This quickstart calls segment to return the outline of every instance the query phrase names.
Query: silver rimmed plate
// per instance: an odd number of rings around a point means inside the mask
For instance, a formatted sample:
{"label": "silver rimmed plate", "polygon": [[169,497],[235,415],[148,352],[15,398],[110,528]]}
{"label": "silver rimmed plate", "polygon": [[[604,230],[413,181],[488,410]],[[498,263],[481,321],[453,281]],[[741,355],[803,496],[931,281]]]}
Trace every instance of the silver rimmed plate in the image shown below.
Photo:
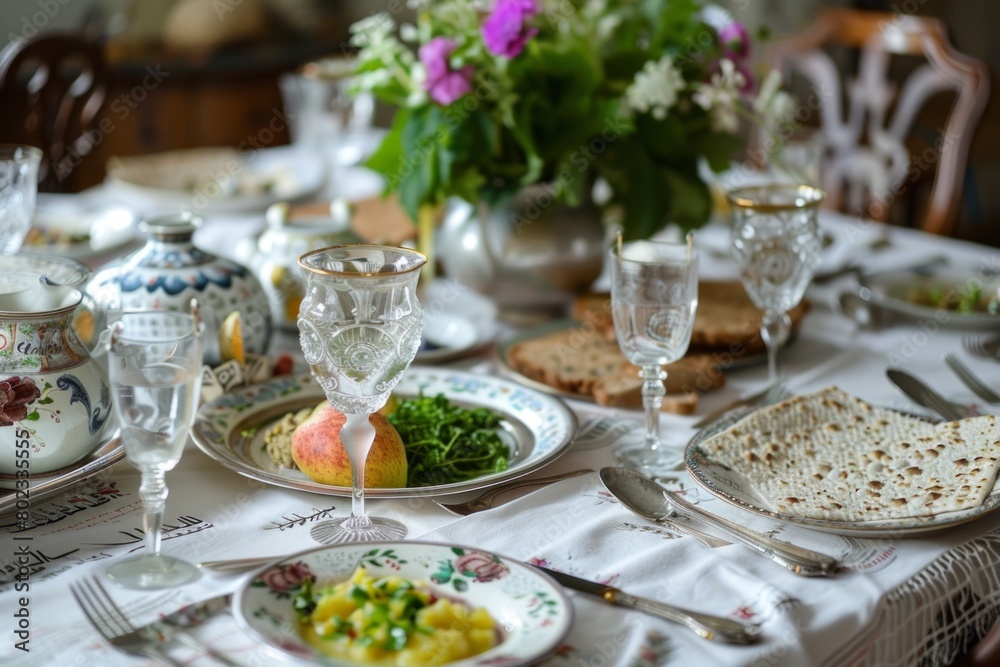
{"label": "silver rimmed plate", "polygon": [[124,447],[119,437],[119,430],[115,428],[113,436],[106,441],[82,460],[64,468],[46,473],[32,474],[28,480],[27,496],[22,488],[19,492],[19,481],[16,475],[8,474],[0,474],[0,488],[5,490],[0,496],[0,515],[16,508],[19,499],[27,497],[33,504],[53,496],[97,474],[124,459],[125,455]]}
{"label": "silver rimmed plate", "polygon": [[[935,324],[941,327],[961,329],[996,330],[1000,325],[1000,310],[990,314],[985,308],[990,299],[1000,301],[1000,276],[991,271],[962,270],[953,269],[939,269],[930,275],[908,270],[893,271],[870,276],[861,276],[861,286],[869,292],[864,295],[878,305],[898,315]],[[971,312],[963,312],[956,309],[932,305],[927,302],[926,296],[952,293],[969,295],[975,290],[980,294],[979,309]]]}
{"label": "silver rimmed plate", "polygon": [[233,613],[238,625],[274,654],[315,664],[352,666],[360,663],[339,660],[323,653],[303,638],[293,603],[298,584],[306,580],[314,582],[313,591],[346,580],[360,563],[370,575],[379,578],[385,576],[402,577],[430,590],[433,594],[473,608],[484,608],[498,625],[499,643],[481,654],[446,664],[465,667],[516,666],[534,664],[554,652],[567,636],[573,621],[573,607],[562,588],[547,575],[525,564],[500,555],[465,546],[425,542],[405,541],[325,546],[288,556],[266,566],[247,578],[235,595]]}
{"label": "silver rimmed plate", "polygon": [[701,443],[732,426],[759,408],[738,408],[696,434],[686,447],[685,454],[686,468],[698,484],[721,500],[761,516],[835,534],[852,536],[898,538],[911,537],[952,527],[978,518],[1000,508],[1000,483],[996,484],[984,503],[976,507],[922,517],[911,517],[870,521],[847,521],[816,519],[770,509],[767,502],[757,495],[752,484],[740,471],[712,460],[701,447]]}
{"label": "silver rimmed plate", "polygon": [[[577,427],[576,417],[562,401],[521,386],[511,381],[447,369],[413,366],[407,372],[393,393],[401,398],[443,394],[455,403],[467,407],[485,407],[501,414],[506,438],[511,445],[511,459],[507,470],[456,483],[412,488],[365,488],[366,497],[414,497],[444,495],[480,489],[527,474],[553,461],[567,451]],[[351,488],[315,483],[299,470],[278,466],[264,448],[264,435],[269,426],[289,412],[316,405],[325,399],[322,390],[310,375],[280,377],[226,394],[201,407],[192,430],[193,439],[200,449],[229,469],[251,478],[279,486],[328,495],[350,497]]]}

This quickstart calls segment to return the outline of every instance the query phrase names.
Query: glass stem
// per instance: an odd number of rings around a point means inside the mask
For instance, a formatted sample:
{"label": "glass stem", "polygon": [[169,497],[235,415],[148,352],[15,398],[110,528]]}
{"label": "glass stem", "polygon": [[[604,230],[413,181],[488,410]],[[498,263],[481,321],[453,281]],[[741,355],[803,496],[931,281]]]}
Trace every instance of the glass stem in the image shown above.
{"label": "glass stem", "polygon": [[663,398],[666,392],[664,382],[668,374],[657,365],[644,365],[639,374],[643,381],[642,388],[642,394],[646,417],[646,434],[645,441],[648,449],[655,451],[660,447],[660,414]]}
{"label": "glass stem", "polygon": [[761,333],[767,348],[768,358],[769,382],[773,387],[780,381],[780,373],[778,365],[778,352],[788,339],[791,325],[791,321],[787,313],[767,310],[762,322]]}
{"label": "glass stem", "polygon": [[369,414],[363,413],[356,414],[346,414],[346,421],[341,430],[341,439],[350,462],[352,475],[352,511],[351,516],[348,520],[348,528],[364,528],[370,526],[371,522],[365,514],[364,495],[364,480],[366,460],[376,434],[375,428],[370,423]]}
{"label": "glass stem", "polygon": [[165,481],[165,471],[159,468],[149,468],[142,471],[142,479],[140,489],[140,496],[144,511],[143,528],[144,526],[146,553],[146,557],[156,557],[160,555],[162,527],[166,500],[168,493]]}

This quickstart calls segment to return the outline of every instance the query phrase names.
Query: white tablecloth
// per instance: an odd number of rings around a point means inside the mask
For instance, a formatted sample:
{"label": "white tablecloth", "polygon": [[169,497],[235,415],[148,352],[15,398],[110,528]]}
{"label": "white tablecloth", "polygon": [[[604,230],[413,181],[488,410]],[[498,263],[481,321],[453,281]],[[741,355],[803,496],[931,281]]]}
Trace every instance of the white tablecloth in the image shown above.
{"label": "white tablecloth", "polygon": [[[683,628],[575,594],[576,620],[567,641],[548,665],[801,665],[805,664],[946,665],[991,625],[1000,607],[1000,516],[988,516],[966,525],[912,539],[839,537],[781,524],[736,509],[700,490],[681,472],[676,483],[706,508],[758,530],[840,557],[852,571],[834,579],[799,578],[738,544],[713,549],[628,513],[606,491],[593,473],[531,492],[499,508],[456,519],[427,498],[368,501],[370,512],[399,519],[409,527],[408,539],[442,541],[486,549],[616,585],[624,590],[707,612],[761,623],[765,639],[753,647],[725,647],[701,640]],[[91,629],[68,593],[68,582],[103,571],[108,562],[143,548],[137,472],[125,462],[62,497],[32,505],[29,529],[19,531],[14,516],[1,516],[0,579],[0,665],[138,665],[144,662],[113,650]],[[164,552],[196,560],[287,554],[316,545],[308,531],[316,520],[349,512],[349,500],[268,486],[229,471],[190,445],[178,467],[167,476],[169,487]],[[784,371],[795,391],[810,391],[834,384],[872,403],[915,410],[883,375],[887,365],[905,366],[956,400],[971,402],[973,398],[944,366],[941,354],[960,351],[961,332],[917,321],[874,332],[861,331],[828,308],[837,287],[812,291],[813,308],[797,340],[782,353]],[[896,265],[944,251],[960,267],[999,266],[995,250],[894,228],[891,247],[874,254],[867,250],[872,228],[853,221],[827,218],[849,234],[857,224],[857,248],[846,253],[871,267]],[[112,594],[137,624],[182,604],[239,586],[239,577],[208,574],[177,591],[138,594],[111,586]],[[200,636],[246,665],[271,664],[275,661],[223,614],[197,630]],[[620,438],[579,440],[564,457],[535,475],[611,464]],[[234,236],[254,233],[263,222],[257,216],[211,220],[196,238],[206,248],[231,248]],[[731,372],[726,388],[702,398],[701,415],[761,386],[767,378],[764,365]],[[680,455],[697,417],[662,416],[665,441]],[[639,413],[572,402],[582,421],[596,415],[615,420],[637,420]],[[1000,364],[975,360],[975,370],[989,383],[1000,388]],[[455,364],[487,375],[498,371],[488,354]],[[733,269],[707,255],[704,275],[723,276]],[[178,647],[172,653],[201,666],[212,662]],[[20,609],[28,609],[26,636],[17,637]]]}

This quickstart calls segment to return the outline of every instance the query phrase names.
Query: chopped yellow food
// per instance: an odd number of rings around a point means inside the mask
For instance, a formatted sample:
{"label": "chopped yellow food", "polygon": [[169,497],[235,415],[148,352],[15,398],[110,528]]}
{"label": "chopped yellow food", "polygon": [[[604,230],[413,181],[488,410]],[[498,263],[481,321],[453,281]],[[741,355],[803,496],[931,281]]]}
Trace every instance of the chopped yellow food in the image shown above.
{"label": "chopped yellow food", "polygon": [[404,667],[429,667],[461,660],[484,652],[497,644],[498,636],[495,622],[484,608],[472,608],[449,598],[438,598],[427,588],[399,576],[373,577],[360,566],[347,581],[314,591],[308,586],[296,596],[295,605],[300,612],[302,634],[309,644],[331,656],[363,663]]}

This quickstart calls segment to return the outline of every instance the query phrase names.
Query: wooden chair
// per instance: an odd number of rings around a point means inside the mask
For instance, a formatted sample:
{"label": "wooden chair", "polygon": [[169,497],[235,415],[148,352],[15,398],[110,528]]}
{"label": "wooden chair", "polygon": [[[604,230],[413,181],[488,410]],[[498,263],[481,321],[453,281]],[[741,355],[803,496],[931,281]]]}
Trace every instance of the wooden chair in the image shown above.
{"label": "wooden chair", "polygon": [[[944,24],[935,19],[907,15],[833,8],[824,12],[806,32],[774,43],[767,58],[789,81],[795,73],[805,78],[813,88],[810,96],[799,101],[818,110],[820,129],[825,147],[821,177],[832,207],[881,221],[888,219],[889,208],[898,195],[933,170],[926,212],[917,222],[924,231],[950,236],[955,228],[971,140],[989,97],[989,69],[981,62],[956,52],[949,42]],[[913,155],[915,120],[933,97],[945,91],[954,91],[954,99],[935,140]],[[835,60],[823,48],[832,46],[845,47],[857,56],[857,73],[842,80]],[[893,56],[918,56],[922,62],[898,84],[889,79]]]}
{"label": "wooden chair", "polygon": [[0,141],[7,143],[21,143],[39,147],[44,153],[39,175],[39,191],[70,192],[72,185],[70,177],[83,156],[89,154],[95,141],[93,125],[105,100],[107,89],[106,71],[100,45],[73,34],[48,33],[31,40],[19,40],[10,44],[0,56]]}

